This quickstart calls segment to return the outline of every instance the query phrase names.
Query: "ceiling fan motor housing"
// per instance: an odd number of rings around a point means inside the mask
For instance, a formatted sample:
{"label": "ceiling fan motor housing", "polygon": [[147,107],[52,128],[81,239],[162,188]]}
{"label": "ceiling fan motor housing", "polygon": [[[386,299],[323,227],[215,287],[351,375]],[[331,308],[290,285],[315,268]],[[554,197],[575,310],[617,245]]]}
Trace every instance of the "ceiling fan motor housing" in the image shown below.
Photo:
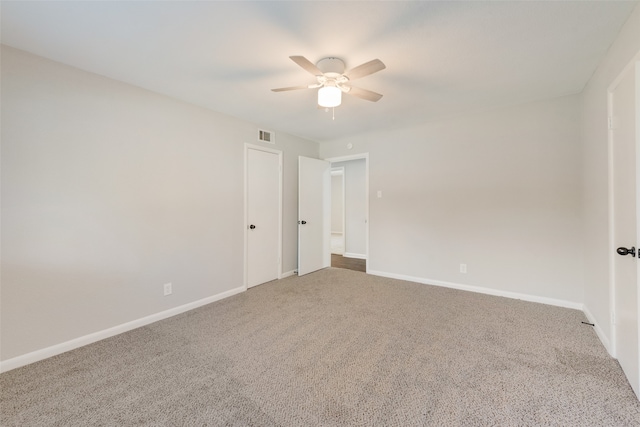
{"label": "ceiling fan motor housing", "polygon": [[334,78],[338,77],[344,73],[345,69],[345,64],[341,59],[333,57],[328,57],[320,60],[316,65],[327,77]]}

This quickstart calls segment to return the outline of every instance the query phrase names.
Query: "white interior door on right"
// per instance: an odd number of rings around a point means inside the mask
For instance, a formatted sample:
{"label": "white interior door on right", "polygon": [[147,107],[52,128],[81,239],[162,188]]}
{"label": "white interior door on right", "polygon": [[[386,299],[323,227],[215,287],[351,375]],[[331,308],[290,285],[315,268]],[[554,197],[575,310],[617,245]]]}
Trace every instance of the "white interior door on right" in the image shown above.
{"label": "white interior door on right", "polygon": [[331,221],[330,208],[331,186],[330,162],[322,160],[300,156],[299,161],[298,248],[298,275],[303,275],[330,266],[331,261],[330,257]]}
{"label": "white interior door on right", "polygon": [[630,67],[629,71],[624,74],[617,85],[610,91],[610,135],[612,159],[613,197],[613,242],[617,252],[613,257],[615,350],[616,356],[635,393],[639,397],[640,379],[640,364],[638,312],[638,260],[635,256],[638,249],[638,201],[637,192],[638,188],[637,157],[637,98],[636,67]]}

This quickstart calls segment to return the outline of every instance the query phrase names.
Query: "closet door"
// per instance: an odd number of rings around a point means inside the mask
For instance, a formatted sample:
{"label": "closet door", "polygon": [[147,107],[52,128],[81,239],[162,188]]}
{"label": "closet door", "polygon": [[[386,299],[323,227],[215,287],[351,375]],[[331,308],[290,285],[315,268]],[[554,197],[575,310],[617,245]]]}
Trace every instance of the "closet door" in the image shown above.
{"label": "closet door", "polygon": [[281,243],[281,155],[276,152],[265,151],[258,149],[248,148],[246,152],[246,163],[247,225],[246,239],[247,255],[247,287],[252,287],[278,278],[280,273]]}

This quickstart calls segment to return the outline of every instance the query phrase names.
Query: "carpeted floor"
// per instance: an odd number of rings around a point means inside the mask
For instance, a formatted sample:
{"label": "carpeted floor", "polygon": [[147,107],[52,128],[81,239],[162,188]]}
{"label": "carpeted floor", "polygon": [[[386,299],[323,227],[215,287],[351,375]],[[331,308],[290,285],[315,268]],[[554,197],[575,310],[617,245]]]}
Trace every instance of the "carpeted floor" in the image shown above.
{"label": "carpeted floor", "polygon": [[640,405],[615,360],[611,359],[579,311],[377,277],[343,269],[328,269],[308,275],[272,282],[190,312],[0,375],[0,425],[5,426],[129,426],[133,425],[196,426],[621,426],[640,425]]}

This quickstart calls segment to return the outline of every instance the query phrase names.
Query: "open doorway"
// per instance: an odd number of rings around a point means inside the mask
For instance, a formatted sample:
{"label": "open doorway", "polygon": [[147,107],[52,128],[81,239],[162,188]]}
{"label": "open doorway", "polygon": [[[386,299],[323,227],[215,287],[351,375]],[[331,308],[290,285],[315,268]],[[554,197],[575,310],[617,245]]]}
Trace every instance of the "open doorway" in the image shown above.
{"label": "open doorway", "polygon": [[331,162],[332,177],[331,216],[331,267],[344,268],[365,272],[367,268],[368,244],[368,156],[365,154],[353,156],[327,159]]}

